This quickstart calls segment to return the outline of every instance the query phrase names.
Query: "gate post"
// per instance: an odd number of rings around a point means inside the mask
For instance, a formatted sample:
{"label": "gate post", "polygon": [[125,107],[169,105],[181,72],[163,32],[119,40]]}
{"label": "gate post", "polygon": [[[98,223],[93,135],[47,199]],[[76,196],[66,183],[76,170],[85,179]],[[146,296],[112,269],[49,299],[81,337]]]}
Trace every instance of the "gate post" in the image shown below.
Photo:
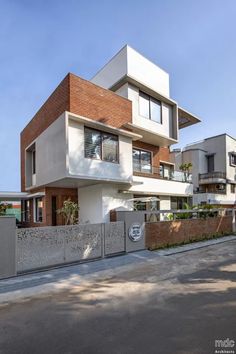
{"label": "gate post", "polygon": [[232,212],[232,232],[236,232],[236,216],[235,213],[236,215],[235,210],[233,207]]}
{"label": "gate post", "polygon": [[16,238],[16,221],[15,217],[9,216],[1,216],[0,219],[0,279],[9,277],[16,276],[17,271],[16,270],[16,245],[17,247]]}
{"label": "gate post", "polygon": [[145,249],[145,220],[144,222],[145,217],[144,212],[140,211],[117,211],[117,221],[124,221],[125,227],[125,244],[126,252],[131,252]]}

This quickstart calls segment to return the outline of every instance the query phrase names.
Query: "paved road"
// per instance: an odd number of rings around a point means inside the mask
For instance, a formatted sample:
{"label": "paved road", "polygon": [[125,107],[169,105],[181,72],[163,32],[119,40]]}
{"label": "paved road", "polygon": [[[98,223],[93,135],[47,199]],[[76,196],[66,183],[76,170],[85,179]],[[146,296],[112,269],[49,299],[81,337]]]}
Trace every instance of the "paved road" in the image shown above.
{"label": "paved road", "polygon": [[93,353],[150,354],[154,353],[161,354],[169,353],[180,354],[209,354],[215,352],[215,339],[236,339],[236,240],[175,255],[155,257],[151,262],[133,264],[133,268],[119,269],[118,274],[95,279],[71,286],[69,290],[11,304],[4,305],[0,309],[0,354],[48,354]]}

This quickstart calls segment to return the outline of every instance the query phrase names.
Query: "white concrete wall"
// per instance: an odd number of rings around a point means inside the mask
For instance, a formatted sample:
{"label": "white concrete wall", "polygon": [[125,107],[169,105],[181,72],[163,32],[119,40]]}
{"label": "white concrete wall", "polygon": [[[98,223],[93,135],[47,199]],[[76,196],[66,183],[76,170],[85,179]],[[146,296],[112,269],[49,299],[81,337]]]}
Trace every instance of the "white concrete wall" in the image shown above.
{"label": "white concrete wall", "polygon": [[119,189],[122,189],[117,185],[103,185],[102,190],[103,214],[103,218],[104,222],[109,222],[110,220],[110,210],[114,209],[121,210],[133,210],[133,203],[128,200],[133,198],[133,194],[125,194],[119,193]]}
{"label": "white concrete wall", "polygon": [[173,106],[169,105],[165,103],[162,104],[162,123],[158,123],[144,117],[139,114],[139,88],[129,84],[128,87],[128,94],[129,95],[125,96],[124,92],[127,87],[122,87],[122,96],[126,97],[130,100],[132,101],[132,123],[141,127],[149,130],[158,134],[168,137],[176,139],[177,137],[177,131],[172,128],[174,127],[173,120],[177,118],[173,111]]}
{"label": "white concrete wall", "polygon": [[51,182],[57,180],[66,176],[66,135],[65,118],[64,113],[46,129],[43,133],[39,135],[35,142],[36,152],[36,186],[40,186]]}
{"label": "white concrete wall", "polygon": [[134,203],[127,201],[133,198],[133,194],[125,194],[119,193],[120,186],[115,184],[99,184],[95,185],[81,188],[78,189],[78,197],[80,209],[79,213],[80,217],[80,222],[88,222],[92,223],[103,222],[110,222],[110,210],[114,209],[123,210],[132,210],[133,204]]}
{"label": "white concrete wall", "polygon": [[129,188],[129,191],[134,193],[143,192],[148,194],[149,193],[155,193],[158,195],[186,196],[194,194],[193,193],[193,185],[189,183],[181,182],[171,181],[160,179],[150,178],[144,177],[134,176],[133,181],[139,183],[140,183]]}
{"label": "white concrete wall", "polygon": [[230,165],[230,152],[235,151],[236,153],[236,140],[228,136],[226,136],[226,170],[227,178],[234,181],[236,176],[236,167]]}
{"label": "white concrete wall", "polygon": [[123,97],[128,99],[128,94],[129,92],[128,87],[129,89],[129,84],[127,83],[123,85],[120,88],[115,91],[115,93]]}
{"label": "white concrete wall", "polygon": [[91,186],[85,187],[78,189],[78,200],[80,209],[79,212],[79,219],[80,223],[84,223],[88,222],[91,223],[95,223],[102,222],[103,220],[103,216],[102,195],[102,190],[101,185],[95,185]]}
{"label": "white concrete wall", "polygon": [[132,139],[128,137],[123,136],[119,136],[119,163],[111,163],[99,160],[91,159],[84,157],[84,125],[73,120],[69,119],[68,134],[69,165],[69,174],[75,176],[93,179],[125,181],[129,182],[132,178]]}
{"label": "white concrete wall", "polygon": [[208,205],[210,200],[210,204],[229,205],[234,205],[235,203],[235,195],[233,194],[228,193],[225,195],[221,194],[209,193],[201,193],[197,194],[194,194],[193,199],[193,204],[196,205],[201,204],[201,202],[206,202]]}
{"label": "white concrete wall", "polygon": [[[207,164],[206,153],[204,150],[196,149],[192,149],[194,150],[189,150],[183,151],[182,156],[182,162],[183,164],[188,163],[192,163],[191,174],[192,172],[192,181],[194,186],[194,190],[196,190],[199,186],[199,173],[206,173],[207,169]],[[179,166],[176,167],[179,168]]]}
{"label": "white concrete wall", "polygon": [[129,46],[125,46],[90,80],[96,84],[105,88],[109,88],[119,81],[122,78],[127,75],[141,83],[162,94],[169,97],[169,74],[150,61],[139,53],[130,47]]}
{"label": "white concrete wall", "polygon": [[[195,149],[199,149],[204,150],[206,151],[205,155],[208,154],[215,154],[214,157],[215,171],[224,172],[226,172],[226,144],[225,135],[221,135],[210,139],[206,139],[198,143],[189,145],[186,148],[186,150]],[[207,164],[206,162],[204,171],[198,173],[207,173]]]}
{"label": "white concrete wall", "polygon": [[104,67],[102,67],[90,81],[98,85],[107,89],[108,89],[121,79],[123,77],[127,74],[127,47],[125,46],[113,57],[106,63]]}
{"label": "white concrete wall", "polygon": [[157,92],[164,94],[165,96],[169,96],[169,74],[140,54],[136,51],[130,47],[127,48],[128,58],[128,75],[133,78],[135,78],[138,82],[142,83]]}

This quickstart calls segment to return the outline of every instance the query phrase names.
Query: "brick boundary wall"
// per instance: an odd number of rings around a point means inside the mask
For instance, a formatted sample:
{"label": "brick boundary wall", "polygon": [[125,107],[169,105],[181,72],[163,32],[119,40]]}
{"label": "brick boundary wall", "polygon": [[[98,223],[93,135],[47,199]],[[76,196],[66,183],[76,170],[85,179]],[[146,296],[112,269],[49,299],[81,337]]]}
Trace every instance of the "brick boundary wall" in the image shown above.
{"label": "brick boundary wall", "polygon": [[145,223],[146,244],[146,248],[151,250],[164,247],[164,246],[171,245],[179,244],[193,240],[200,240],[203,238],[209,238],[212,236],[217,234],[222,235],[225,233],[232,233],[232,216],[224,216],[222,217],[218,217],[203,219],[176,220],[174,221],[164,221],[152,223]]}

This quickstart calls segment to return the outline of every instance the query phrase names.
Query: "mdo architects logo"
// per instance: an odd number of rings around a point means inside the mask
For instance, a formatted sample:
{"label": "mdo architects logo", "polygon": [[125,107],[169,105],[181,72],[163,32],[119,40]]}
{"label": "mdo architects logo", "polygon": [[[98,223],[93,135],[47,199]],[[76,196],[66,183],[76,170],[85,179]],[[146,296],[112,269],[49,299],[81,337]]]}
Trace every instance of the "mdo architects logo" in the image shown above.
{"label": "mdo architects logo", "polygon": [[216,339],[215,342],[215,354],[236,354],[235,351],[235,341],[232,339],[226,338],[228,339]]}

